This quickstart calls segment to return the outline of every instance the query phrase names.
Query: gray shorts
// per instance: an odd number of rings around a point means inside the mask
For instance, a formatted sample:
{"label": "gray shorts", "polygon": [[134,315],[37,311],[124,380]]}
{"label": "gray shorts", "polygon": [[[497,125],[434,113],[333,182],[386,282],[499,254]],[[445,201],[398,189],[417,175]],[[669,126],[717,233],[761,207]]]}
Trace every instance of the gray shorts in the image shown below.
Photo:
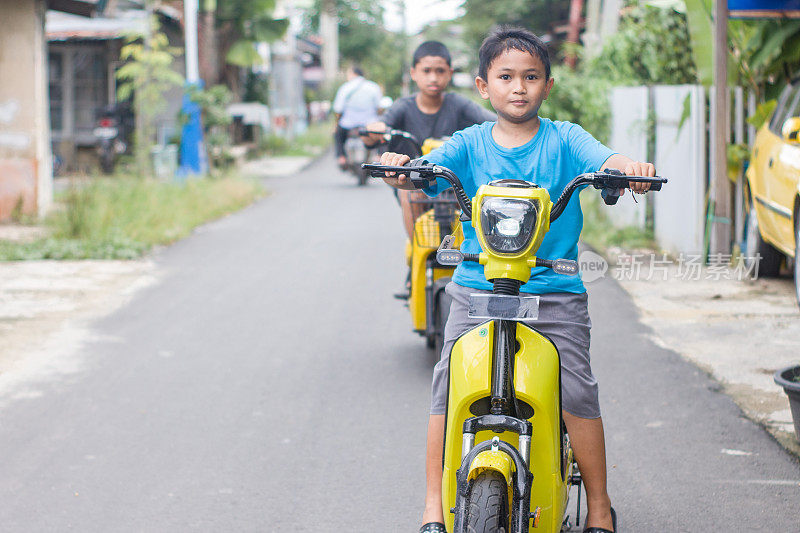
{"label": "gray shorts", "polygon": [[[597,382],[591,371],[589,354],[591,322],[588,313],[588,294],[550,293],[540,295],[539,320],[525,322],[550,339],[559,351],[561,362],[562,408],[574,416],[590,419],[600,417]],[[456,340],[467,331],[487,320],[468,318],[469,294],[489,292],[462,286],[450,281],[444,290],[453,298],[444,333],[444,341],[441,359],[436,365],[433,374],[431,414],[445,414],[448,388],[448,372],[450,353]]]}

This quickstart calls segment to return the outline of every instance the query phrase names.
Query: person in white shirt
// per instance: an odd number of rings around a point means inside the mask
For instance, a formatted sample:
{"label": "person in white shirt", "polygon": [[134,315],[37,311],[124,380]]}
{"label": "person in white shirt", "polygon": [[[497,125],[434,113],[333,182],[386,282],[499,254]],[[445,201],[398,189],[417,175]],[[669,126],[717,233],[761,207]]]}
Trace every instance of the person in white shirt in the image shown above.
{"label": "person in white shirt", "polygon": [[356,66],[351,66],[347,72],[348,81],[343,84],[338,90],[333,105],[333,110],[337,118],[337,126],[334,139],[337,159],[340,168],[346,168],[347,162],[344,150],[344,146],[349,130],[362,127],[377,120],[379,103],[382,97],[382,90],[376,83],[366,79],[362,70]]}

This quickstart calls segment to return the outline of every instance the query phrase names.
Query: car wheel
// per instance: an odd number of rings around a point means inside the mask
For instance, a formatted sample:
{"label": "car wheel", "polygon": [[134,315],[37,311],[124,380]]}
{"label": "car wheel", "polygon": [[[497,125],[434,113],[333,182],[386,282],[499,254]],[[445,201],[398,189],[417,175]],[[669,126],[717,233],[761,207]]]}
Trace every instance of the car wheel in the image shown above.
{"label": "car wheel", "polygon": [[800,307],[800,212],[797,212],[795,219],[795,245],[794,268],[794,279],[797,303]]}
{"label": "car wheel", "polygon": [[763,239],[760,232],[755,206],[751,200],[746,223],[744,248],[745,262],[748,269],[754,272],[755,262],[760,255],[757,273],[761,277],[776,277],[779,273],[783,255]]}

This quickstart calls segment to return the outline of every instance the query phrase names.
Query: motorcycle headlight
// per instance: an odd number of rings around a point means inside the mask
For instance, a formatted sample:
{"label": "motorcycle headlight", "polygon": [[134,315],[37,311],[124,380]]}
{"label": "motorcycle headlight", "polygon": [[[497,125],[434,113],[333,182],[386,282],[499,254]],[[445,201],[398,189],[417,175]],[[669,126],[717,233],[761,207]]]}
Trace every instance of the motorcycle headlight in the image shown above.
{"label": "motorcycle headlight", "polygon": [[496,197],[490,197],[483,200],[480,214],[481,228],[487,244],[492,250],[498,253],[512,254],[520,252],[526,248],[532,239],[539,211],[536,203],[526,200]]}

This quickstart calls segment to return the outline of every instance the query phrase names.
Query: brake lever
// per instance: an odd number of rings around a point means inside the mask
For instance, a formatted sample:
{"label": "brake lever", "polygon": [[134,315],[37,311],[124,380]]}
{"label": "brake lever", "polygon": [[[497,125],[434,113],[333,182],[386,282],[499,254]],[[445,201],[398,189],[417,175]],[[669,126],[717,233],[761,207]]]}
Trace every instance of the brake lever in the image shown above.
{"label": "brake lever", "polygon": [[615,205],[620,197],[622,196],[622,192],[625,189],[613,188],[603,188],[601,191],[601,195],[606,205]]}

